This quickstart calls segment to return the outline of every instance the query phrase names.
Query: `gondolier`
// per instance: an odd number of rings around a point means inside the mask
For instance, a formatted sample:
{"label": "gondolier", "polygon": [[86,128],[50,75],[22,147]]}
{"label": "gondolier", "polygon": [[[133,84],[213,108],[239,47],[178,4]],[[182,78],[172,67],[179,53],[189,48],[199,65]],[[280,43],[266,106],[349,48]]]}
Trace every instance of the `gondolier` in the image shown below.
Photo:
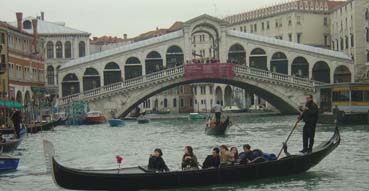
{"label": "gondolier", "polygon": [[303,128],[303,148],[300,152],[304,153],[308,152],[312,152],[314,141],[316,125],[318,120],[318,107],[313,101],[313,96],[311,95],[307,95],[306,97],[306,101],[305,106],[300,113],[299,118],[299,120],[304,120],[305,124]]}
{"label": "gondolier", "polygon": [[12,108],[12,113],[11,118],[13,122],[15,131],[17,138],[20,138],[20,130],[21,116],[21,112],[18,110],[14,108]]}
{"label": "gondolier", "polygon": [[215,114],[216,122],[217,125],[219,125],[221,119],[221,115],[222,111],[223,111],[222,106],[221,106],[217,104],[218,105],[216,105],[212,108],[212,112],[216,113]]}

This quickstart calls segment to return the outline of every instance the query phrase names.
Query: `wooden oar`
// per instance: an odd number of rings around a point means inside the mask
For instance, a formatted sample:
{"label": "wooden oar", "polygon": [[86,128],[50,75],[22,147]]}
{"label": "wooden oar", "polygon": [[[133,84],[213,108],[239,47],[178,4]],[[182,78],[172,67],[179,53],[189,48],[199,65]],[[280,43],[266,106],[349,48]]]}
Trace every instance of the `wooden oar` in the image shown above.
{"label": "wooden oar", "polygon": [[[285,142],[284,142],[287,146],[287,143],[289,140],[292,134],[296,128],[298,124],[300,121],[299,119],[298,122],[297,120],[294,126],[288,136]],[[284,147],[283,145],[280,151],[277,156],[277,160],[279,158],[284,148]]]}

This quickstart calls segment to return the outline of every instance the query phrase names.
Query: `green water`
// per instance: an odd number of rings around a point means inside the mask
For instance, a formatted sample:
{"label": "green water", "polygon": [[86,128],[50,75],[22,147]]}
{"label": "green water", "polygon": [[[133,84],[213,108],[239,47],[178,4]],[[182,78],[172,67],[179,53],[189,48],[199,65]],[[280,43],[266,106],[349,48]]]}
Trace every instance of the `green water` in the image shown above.
{"label": "green water", "polygon": [[[243,144],[248,143],[254,148],[259,148],[266,152],[278,152],[281,143],[286,137],[295,121],[295,116],[268,115],[264,116],[247,115],[239,118],[233,117],[234,124],[223,138],[204,135],[204,121],[190,121],[186,119],[154,120],[148,124],[140,125],[132,121],[127,121],[126,126],[119,128],[110,128],[107,124],[92,126],[66,127],[58,127],[53,131],[28,136],[16,151],[10,154],[21,158],[19,169],[15,172],[0,175],[0,191],[46,191],[63,190],[54,184],[50,175],[46,174],[45,161],[43,157],[42,139],[46,138],[55,144],[57,156],[57,160],[66,166],[77,168],[101,169],[108,168],[116,168],[115,155],[120,154],[125,158],[122,167],[127,167],[147,164],[149,154],[154,148],[159,147],[163,149],[165,159],[171,170],[179,169],[184,146],[189,145],[193,146],[195,153],[201,162],[211,152],[212,147],[222,144],[236,146],[240,149]],[[218,186],[195,188],[177,189],[180,190],[213,190],[220,191],[233,190],[237,191],[270,190],[284,191],[321,190],[327,191],[348,190],[369,190],[369,126],[353,126],[351,127],[341,127],[342,140],[341,145],[318,165],[309,171],[303,174],[280,178],[259,180],[252,182]],[[333,126],[319,124],[316,135],[316,144],[328,139],[333,133]],[[296,152],[301,149],[301,128],[293,134],[289,143],[289,152]]]}

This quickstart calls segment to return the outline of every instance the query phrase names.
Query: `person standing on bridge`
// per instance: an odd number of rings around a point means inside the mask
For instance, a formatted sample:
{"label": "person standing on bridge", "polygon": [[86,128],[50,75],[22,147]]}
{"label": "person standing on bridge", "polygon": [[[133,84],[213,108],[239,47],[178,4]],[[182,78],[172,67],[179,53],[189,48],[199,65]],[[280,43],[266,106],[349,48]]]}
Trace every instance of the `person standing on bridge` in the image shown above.
{"label": "person standing on bridge", "polygon": [[305,124],[303,128],[303,148],[300,152],[304,153],[311,152],[313,147],[315,134],[316,125],[318,120],[318,107],[316,103],[314,103],[312,95],[307,95],[306,97],[306,101],[305,106],[300,113],[299,117],[299,120],[304,120]]}

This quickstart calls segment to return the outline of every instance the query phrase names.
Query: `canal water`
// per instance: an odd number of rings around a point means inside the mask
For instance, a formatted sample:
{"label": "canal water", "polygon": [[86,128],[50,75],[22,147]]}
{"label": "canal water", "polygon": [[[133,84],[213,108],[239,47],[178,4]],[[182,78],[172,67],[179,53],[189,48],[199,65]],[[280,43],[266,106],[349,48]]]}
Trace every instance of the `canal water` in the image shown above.
{"label": "canal water", "polygon": [[[57,127],[52,131],[28,136],[16,151],[10,154],[21,158],[20,165],[18,171],[12,173],[0,175],[0,191],[45,191],[64,190],[55,186],[50,175],[46,174],[45,161],[43,157],[42,139],[46,138],[55,144],[57,160],[66,166],[77,168],[95,169],[116,168],[115,156],[119,154],[124,158],[122,167],[127,167],[147,164],[149,155],[154,148],[161,147],[164,153],[164,158],[171,170],[179,170],[184,146],[189,145],[193,146],[195,153],[201,162],[210,152],[212,147],[224,144],[236,146],[240,149],[243,144],[248,143],[254,148],[259,148],[266,152],[278,153],[282,141],[284,141],[296,119],[295,116],[269,115],[248,115],[240,117],[233,117],[233,125],[228,131],[226,136],[220,137],[209,136],[204,134],[205,121],[190,121],[186,119],[154,120],[148,124],[140,125],[133,121],[127,121],[125,126],[120,128],[112,128],[106,124],[102,125],[71,127]],[[369,190],[369,126],[347,126],[341,128],[342,140],[341,145],[318,165],[305,173],[288,177],[260,180],[251,182],[228,185],[195,188],[177,189],[182,190],[247,191],[273,190],[280,191],[295,191],[318,190],[328,191],[349,190]],[[333,125],[319,125],[316,134],[316,144],[328,139],[333,133]],[[301,149],[301,127],[293,135],[289,144],[289,152],[296,152]]]}

